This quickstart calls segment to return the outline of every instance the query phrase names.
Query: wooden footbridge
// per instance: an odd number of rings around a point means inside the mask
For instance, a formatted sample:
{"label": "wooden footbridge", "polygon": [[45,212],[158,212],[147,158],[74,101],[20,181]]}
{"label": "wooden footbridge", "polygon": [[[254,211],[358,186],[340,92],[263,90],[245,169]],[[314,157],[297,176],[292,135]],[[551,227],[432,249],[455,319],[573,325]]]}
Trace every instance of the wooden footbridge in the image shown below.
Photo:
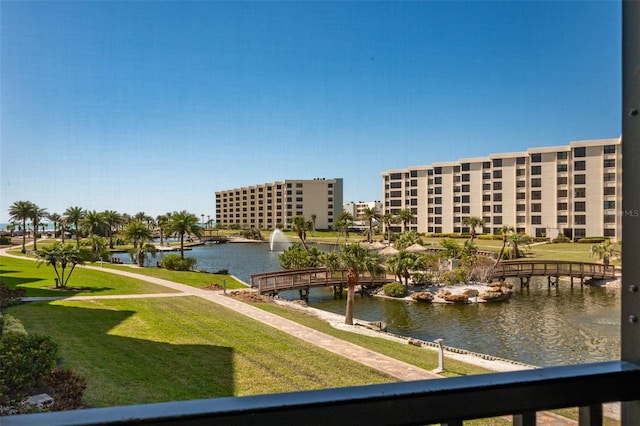
{"label": "wooden footbridge", "polygon": [[[332,273],[325,268],[310,268],[312,269],[292,270],[269,272],[250,275],[250,286],[257,289],[258,293],[262,294],[277,295],[280,291],[299,290],[301,298],[307,300],[309,289],[315,287],[333,287],[335,295],[339,295],[347,284],[346,271],[339,271]],[[360,276],[359,283],[364,287],[371,287],[383,285],[395,280],[392,276],[383,275],[374,277],[365,274]]]}
{"label": "wooden footbridge", "polygon": [[547,260],[545,261],[502,261],[493,269],[492,279],[503,280],[507,278],[519,278],[521,286],[528,286],[531,277],[536,276],[546,276],[548,281],[549,286],[557,284],[560,277],[569,277],[573,286],[574,279],[579,279],[582,286],[587,279],[598,280],[616,278],[616,270],[615,266],[595,263],[589,263],[566,261],[555,261]]}

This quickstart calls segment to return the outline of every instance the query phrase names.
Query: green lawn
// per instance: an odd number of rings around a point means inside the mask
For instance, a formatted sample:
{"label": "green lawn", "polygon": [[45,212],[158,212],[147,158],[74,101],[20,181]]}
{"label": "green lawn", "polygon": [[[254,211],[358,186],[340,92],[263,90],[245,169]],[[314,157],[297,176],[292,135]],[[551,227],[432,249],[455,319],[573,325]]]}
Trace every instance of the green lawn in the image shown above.
{"label": "green lawn", "polygon": [[253,395],[391,382],[397,380],[382,373],[299,340],[275,329],[252,320],[240,314],[196,297],[177,297],[157,299],[134,299],[40,302],[11,307],[8,312],[21,320],[29,332],[49,334],[60,344],[62,363],[87,378],[88,384],[86,399],[93,406],[110,406],[229,396]]}
{"label": "green lawn", "polygon": [[93,270],[79,266],[75,268],[68,283],[69,289],[55,289],[55,273],[51,266],[28,259],[18,259],[4,256],[0,256],[0,282],[11,288],[24,288],[28,297],[43,297],[85,295],[105,295],[174,292],[170,289],[135,279],[112,274],[106,274],[100,271]]}

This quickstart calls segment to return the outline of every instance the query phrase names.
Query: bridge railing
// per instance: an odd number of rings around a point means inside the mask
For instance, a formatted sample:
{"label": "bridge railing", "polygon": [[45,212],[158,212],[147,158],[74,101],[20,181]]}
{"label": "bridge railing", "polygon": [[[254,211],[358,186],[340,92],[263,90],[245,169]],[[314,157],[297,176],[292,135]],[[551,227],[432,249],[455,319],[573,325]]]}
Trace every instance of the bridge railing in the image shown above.
{"label": "bridge railing", "polygon": [[504,277],[533,276],[564,276],[586,278],[584,277],[599,278],[612,278],[616,276],[616,269],[614,265],[607,265],[596,263],[589,263],[570,261],[522,261],[500,262],[494,270],[493,277]]}

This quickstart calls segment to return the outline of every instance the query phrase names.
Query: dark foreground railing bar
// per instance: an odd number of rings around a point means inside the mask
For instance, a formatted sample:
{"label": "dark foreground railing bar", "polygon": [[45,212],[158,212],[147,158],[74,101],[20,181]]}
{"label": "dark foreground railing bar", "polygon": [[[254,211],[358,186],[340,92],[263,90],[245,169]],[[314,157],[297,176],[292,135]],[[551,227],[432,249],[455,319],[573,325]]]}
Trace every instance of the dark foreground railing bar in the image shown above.
{"label": "dark foreground railing bar", "polygon": [[32,426],[120,424],[179,425],[276,425],[285,424],[346,426],[361,425],[419,425],[439,423],[460,424],[464,420],[510,415],[514,415],[514,424],[531,424],[534,412],[567,407],[581,407],[581,424],[598,424],[602,419],[591,418],[602,414],[602,403],[640,399],[640,368],[632,363],[614,361],[608,362],[420,381],[243,397],[235,397],[70,411],[62,412],[1,417],[2,426]]}

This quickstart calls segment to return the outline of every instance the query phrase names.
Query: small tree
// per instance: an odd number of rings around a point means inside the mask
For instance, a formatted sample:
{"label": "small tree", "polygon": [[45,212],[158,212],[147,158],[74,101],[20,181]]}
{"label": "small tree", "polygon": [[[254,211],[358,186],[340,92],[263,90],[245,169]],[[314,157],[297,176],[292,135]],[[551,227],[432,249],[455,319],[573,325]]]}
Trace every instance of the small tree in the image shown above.
{"label": "small tree", "polygon": [[[36,252],[40,266],[43,262],[53,267],[56,275],[56,287],[66,287],[73,271],[78,264],[83,264],[81,252],[79,248],[71,245],[66,245],[58,242],[50,246],[44,247]],[[70,269],[67,271],[68,266]]]}
{"label": "small tree", "polygon": [[602,260],[603,264],[608,267],[611,259],[612,258],[618,255],[618,251],[612,243],[608,240],[598,244],[591,245],[590,249],[590,253],[592,257],[597,257]]}

